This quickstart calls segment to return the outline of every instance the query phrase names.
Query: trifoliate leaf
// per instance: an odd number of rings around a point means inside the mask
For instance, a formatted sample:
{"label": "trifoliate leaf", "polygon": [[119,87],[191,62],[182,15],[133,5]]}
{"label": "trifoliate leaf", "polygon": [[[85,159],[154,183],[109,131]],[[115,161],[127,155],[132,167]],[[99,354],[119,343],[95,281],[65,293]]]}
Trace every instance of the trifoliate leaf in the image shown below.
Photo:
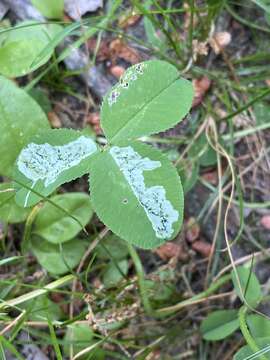
{"label": "trifoliate leaf", "polygon": [[188,112],[191,106],[193,95],[193,90],[190,82],[179,77],[178,70],[170,64],[162,61],[153,60],[137,64],[129,68],[124,74],[119,83],[114,86],[104,99],[101,112],[101,125],[109,142],[114,144],[118,141],[137,138],[141,136],[160,132],[172,127],[182,119]]}
{"label": "trifoliate leaf", "polygon": [[98,150],[97,146],[91,138],[80,132],[68,129],[54,129],[42,133],[33,138],[31,142],[21,151],[16,161],[14,178],[17,189],[16,200],[18,204],[25,207],[32,206],[43,199],[32,191],[33,190],[45,197],[52,193],[58,187],[62,184],[78,178],[88,172],[91,160],[90,159]]}
{"label": "trifoliate leaf", "polygon": [[166,157],[158,151],[147,145],[137,142],[124,142],[111,147],[94,157],[91,167],[90,188],[92,205],[100,218],[115,234],[131,243],[143,248],[153,248],[176,236],[181,226],[183,214],[183,194],[180,179],[176,170]]}

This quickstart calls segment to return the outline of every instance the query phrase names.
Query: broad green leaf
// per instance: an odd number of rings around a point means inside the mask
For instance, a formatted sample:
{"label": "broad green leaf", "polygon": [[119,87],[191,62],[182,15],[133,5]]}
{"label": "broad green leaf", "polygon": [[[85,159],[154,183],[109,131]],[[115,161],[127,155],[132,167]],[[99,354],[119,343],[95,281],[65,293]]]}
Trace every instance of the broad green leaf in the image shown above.
{"label": "broad green leaf", "polygon": [[265,12],[270,13],[270,0],[252,0],[252,2],[256,4],[258,6],[262,8]]}
{"label": "broad green leaf", "polygon": [[102,279],[103,285],[107,288],[115,287],[124,277],[123,275],[127,275],[128,269],[128,261],[125,259],[123,259],[119,261],[118,260],[117,265],[112,261],[109,263],[103,275]]}
{"label": "broad green leaf", "polygon": [[261,102],[259,103],[254,104],[254,111],[256,119],[256,124],[259,125],[266,124],[264,123],[270,122],[270,106],[265,103]]}
{"label": "broad green leaf", "polygon": [[0,140],[0,151],[1,155],[0,170],[0,175],[11,176],[14,163],[20,151],[29,141],[31,137],[41,131],[49,128],[49,124],[46,116],[37,103],[24,91],[16,86],[12,81],[0,76],[0,131],[1,135]]}
{"label": "broad green leaf", "polygon": [[99,243],[95,250],[98,258],[107,260],[112,258],[116,260],[120,260],[125,258],[129,255],[128,249],[125,242],[117,236],[113,234],[108,236]]}
{"label": "broad green leaf", "polygon": [[[96,343],[94,331],[86,324],[72,324],[68,326],[66,334],[64,338],[64,351],[67,356],[69,356],[70,346],[72,343],[73,347],[74,354],[78,353],[84,349]],[[105,359],[105,354],[103,350],[99,347],[95,347],[95,348],[84,356],[80,357],[80,359],[89,359],[89,355],[92,355],[91,358],[97,360],[101,360]]]}
{"label": "broad green leaf", "polygon": [[[73,238],[82,230],[78,222],[74,221],[74,216],[84,227],[89,222],[93,214],[89,195],[82,193],[65,193],[67,194],[57,195],[49,199],[55,204],[66,210],[66,213],[55,206],[51,203],[46,202],[38,213],[35,220],[33,232],[52,243],[59,244],[70,240]],[[68,216],[69,212],[73,217]]]}
{"label": "broad green leaf", "polygon": [[172,127],[182,119],[188,112],[191,106],[193,94],[193,89],[190,82],[179,77],[178,71],[175,67],[168,63],[162,61],[154,60],[141,63],[133,66],[128,69],[120,80],[106,96],[103,102],[101,112],[101,125],[109,142],[114,144],[121,140],[132,139],[142,136],[160,132]]}
{"label": "broad green leaf", "polygon": [[162,304],[170,299],[171,301],[173,296],[176,291],[175,286],[173,282],[173,280],[169,273],[170,272],[165,270],[161,270],[154,273],[154,276],[157,276],[158,280],[152,281],[154,280],[146,280],[145,285],[146,283],[147,295],[152,301],[158,302]]}
{"label": "broad green leaf", "polygon": [[196,161],[191,161],[187,158],[187,162],[181,164],[178,169],[179,174],[182,181],[183,189],[185,194],[189,192],[195,185],[199,177],[199,163]]}
{"label": "broad green leaf", "polygon": [[[153,23],[149,17],[145,16],[143,18],[144,27],[147,39],[149,43],[150,44],[157,49],[162,52],[164,52],[168,51],[168,45],[165,36],[162,31],[159,31],[159,29],[156,29]],[[144,2],[145,13],[146,12],[151,11],[151,6],[153,2],[152,0],[149,0]]]}
{"label": "broad green leaf", "polygon": [[215,150],[210,146],[208,142],[205,134],[203,133],[194,143],[192,147],[190,148],[189,152],[189,156],[193,158],[198,160],[201,166],[211,166],[216,164],[217,160],[217,156]]}
{"label": "broad green leaf", "polygon": [[61,19],[63,16],[64,4],[64,0],[31,0],[33,5],[46,17],[50,19]]}
{"label": "broad green leaf", "polygon": [[153,148],[139,142],[124,142],[109,148],[94,157],[91,167],[90,188],[92,205],[100,219],[118,236],[131,243],[143,248],[153,248],[176,236],[181,226],[183,214],[183,193],[180,179],[176,170],[165,156]]}
{"label": "broad green leaf", "polygon": [[210,341],[214,341],[223,339],[235,332],[239,327],[238,310],[218,310],[213,312],[204,319],[201,325],[200,329],[204,339]]}
{"label": "broad green leaf", "polygon": [[15,201],[15,190],[12,191],[13,187],[14,186],[10,183],[1,183],[0,186],[0,221],[3,221],[9,223],[16,223],[23,222],[27,217],[30,211],[30,209],[24,209],[18,206]]}
{"label": "broad green leaf", "polygon": [[14,256],[6,258],[0,260],[0,266],[2,266],[8,264],[12,262],[17,262],[15,261],[20,260],[24,258],[23,256]]}
{"label": "broad green leaf", "polygon": [[39,104],[43,111],[47,114],[51,111],[52,111],[52,107],[49,99],[48,96],[45,91],[39,88],[32,88],[32,89],[28,91],[28,94]]}
{"label": "broad green leaf", "polygon": [[61,310],[59,306],[54,302],[49,299],[47,295],[43,295],[36,298],[31,301],[26,301],[26,302],[19,305],[19,308],[24,309],[28,311],[28,317],[27,315],[28,320],[35,321],[46,321],[49,313],[51,317],[55,320],[59,320],[62,316],[63,315]]}
{"label": "broad green leaf", "polygon": [[87,135],[81,132],[69,129],[51,129],[33,138],[29,144],[22,150],[16,162],[14,175],[15,185],[18,190],[16,196],[16,202],[23,207],[32,206],[43,199],[32,191],[33,190],[45,197],[52,193],[60,185],[75,179],[89,172],[90,158],[98,149],[94,141]]}
{"label": "broad green leaf", "polygon": [[256,353],[248,346],[250,345],[246,345],[243,347],[234,355],[233,360],[260,360],[262,359],[261,355],[263,355],[265,359],[270,359],[270,335],[269,337],[263,338],[259,338],[255,339],[255,341],[260,350],[260,351]]}
{"label": "broad green leaf", "polygon": [[46,269],[49,273],[57,275],[63,274],[68,272],[72,269],[78,265],[88,245],[87,242],[80,239],[74,239],[68,242],[61,245],[56,245],[49,242],[41,238],[37,237],[33,237],[31,240],[31,249],[41,266]]}
{"label": "broad green leaf", "polygon": [[242,294],[243,293],[244,296],[247,303],[251,306],[252,306],[256,307],[261,300],[263,295],[262,294],[261,287],[259,282],[255,274],[250,269],[243,266],[239,266],[238,268],[237,266],[237,271],[241,286],[242,292],[239,287],[235,272],[233,270],[232,273],[232,279],[235,290],[239,298],[243,301],[243,297]]}
{"label": "broad green leaf", "polygon": [[[32,21],[25,21],[12,28],[8,34],[8,36],[0,34],[0,43],[2,42],[0,52],[0,73],[8,77],[16,77],[23,76],[35,70],[47,62],[53,54],[53,49],[35,63],[35,66],[32,66],[38,56],[47,45],[62,28],[58,25],[53,24],[47,26],[47,25]],[[5,36],[3,41],[1,41],[1,36]]]}
{"label": "broad green leaf", "polygon": [[254,338],[262,338],[268,336],[270,339],[270,320],[265,318],[265,317],[255,314],[252,314],[247,316],[247,323],[251,333]]}

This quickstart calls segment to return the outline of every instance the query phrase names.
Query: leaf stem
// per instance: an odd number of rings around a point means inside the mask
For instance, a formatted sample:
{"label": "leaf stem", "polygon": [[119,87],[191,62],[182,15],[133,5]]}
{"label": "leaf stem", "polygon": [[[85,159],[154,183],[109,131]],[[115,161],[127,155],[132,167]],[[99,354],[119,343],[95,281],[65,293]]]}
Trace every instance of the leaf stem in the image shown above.
{"label": "leaf stem", "polygon": [[32,227],[32,226],[37,214],[39,211],[42,205],[39,203],[32,209],[28,217],[27,218],[25,225],[25,227],[22,241],[21,246],[22,253],[25,253],[28,249]]}
{"label": "leaf stem", "polygon": [[151,316],[155,316],[155,312],[152,307],[148,297],[147,294],[147,290],[145,284],[144,272],[142,264],[137,252],[133,246],[131,244],[127,243],[127,245],[129,252],[134,264],[138,278],[139,292],[140,290],[141,299],[146,313]]}
{"label": "leaf stem", "polygon": [[[248,328],[246,321],[246,314],[248,309],[244,304],[239,310],[238,314],[240,326],[240,331],[241,329],[242,334],[251,350],[255,353],[260,351],[260,350],[252,336]],[[261,355],[260,358],[262,360],[267,360],[265,356]]]}

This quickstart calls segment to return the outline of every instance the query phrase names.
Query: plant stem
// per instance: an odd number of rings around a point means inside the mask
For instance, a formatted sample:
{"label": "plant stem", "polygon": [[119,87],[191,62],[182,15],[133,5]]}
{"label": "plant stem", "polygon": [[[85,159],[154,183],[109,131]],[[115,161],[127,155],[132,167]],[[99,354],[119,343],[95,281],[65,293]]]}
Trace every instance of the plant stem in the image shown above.
{"label": "plant stem", "polygon": [[75,278],[75,276],[70,274],[56,280],[44,286],[43,288],[32,291],[26,294],[24,294],[14,299],[13,299],[0,303],[0,310],[2,310],[8,307],[12,307],[20,304],[26,301],[30,300],[47,293],[47,292],[55,289],[66,284],[67,283],[71,281]]}
{"label": "plant stem", "polygon": [[148,315],[153,316],[155,315],[155,311],[153,310],[148,297],[147,295],[147,291],[145,285],[144,271],[139,257],[138,254],[135,249],[131,244],[127,243],[127,245],[129,252],[134,264],[138,278],[138,281],[139,289],[142,301],[145,311]]}
{"label": "plant stem", "polygon": [[25,226],[23,237],[22,241],[21,246],[22,253],[25,253],[28,249],[32,227],[34,221],[38,212],[40,209],[42,205],[39,203],[32,209],[26,221]]}
{"label": "plant stem", "polygon": [[190,306],[197,303],[201,300],[207,300],[207,299],[211,294],[215,293],[218,289],[229,281],[231,280],[231,276],[232,275],[228,274],[222,277],[210,286],[209,288],[202,292],[188,299],[182,301],[176,304],[166,308],[158,309],[157,312],[164,315],[169,315],[180,310],[185,307]]}
{"label": "plant stem", "polygon": [[[254,353],[259,352],[260,350],[255,341],[250,333],[250,332],[246,323],[246,314],[248,309],[246,306],[242,306],[239,310],[238,317],[239,317],[240,329],[244,338],[251,349]],[[267,360],[265,356],[261,355],[260,358],[262,360]]]}
{"label": "plant stem", "polygon": [[182,301],[172,306],[164,308],[158,309],[153,309],[149,300],[147,293],[147,289],[145,285],[145,279],[143,267],[140,259],[135,249],[131,244],[127,243],[128,250],[133,261],[137,273],[139,289],[143,305],[146,313],[150,316],[157,318],[161,318],[166,317],[184,308],[205,300],[212,294],[218,290],[222,286],[226,283],[232,279],[230,274],[225,275],[218,280],[214,283],[206,290],[194,296],[189,299]]}

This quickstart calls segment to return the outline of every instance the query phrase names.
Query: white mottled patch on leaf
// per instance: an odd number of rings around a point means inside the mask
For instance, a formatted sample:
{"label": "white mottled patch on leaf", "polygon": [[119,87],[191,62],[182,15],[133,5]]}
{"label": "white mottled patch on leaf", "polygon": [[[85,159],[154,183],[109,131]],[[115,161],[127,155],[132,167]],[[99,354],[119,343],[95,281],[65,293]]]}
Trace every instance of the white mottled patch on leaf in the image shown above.
{"label": "white mottled patch on leaf", "polygon": [[122,90],[127,90],[132,83],[137,80],[138,76],[143,75],[145,67],[148,66],[144,63],[139,63],[129,68],[120,79],[119,83],[116,84],[113,88],[108,97],[108,102],[109,106],[111,106],[115,103],[116,103],[118,98],[121,94]]}
{"label": "white mottled patch on leaf", "polygon": [[54,146],[47,143],[43,144],[30,143],[27,147],[22,150],[18,158],[17,163],[18,168],[21,173],[35,184],[39,180],[44,181],[44,186],[46,187],[55,182],[57,178],[62,172],[71,168],[79,164],[84,159],[96,151],[97,147],[93,140],[84,136],[81,136],[77,139],[64,145],[58,146]]}
{"label": "white mottled patch on leaf", "polygon": [[152,225],[157,237],[163,239],[170,238],[173,233],[173,223],[177,221],[179,217],[179,213],[173,207],[170,201],[166,199],[166,191],[164,187],[158,185],[156,186],[146,187],[144,180],[143,171],[150,171],[160,167],[161,165],[160,161],[153,161],[146,157],[142,158],[137,152],[135,152],[131,146],[123,147],[113,146],[110,150],[111,155],[128,182],[132,190],[145,212]]}

